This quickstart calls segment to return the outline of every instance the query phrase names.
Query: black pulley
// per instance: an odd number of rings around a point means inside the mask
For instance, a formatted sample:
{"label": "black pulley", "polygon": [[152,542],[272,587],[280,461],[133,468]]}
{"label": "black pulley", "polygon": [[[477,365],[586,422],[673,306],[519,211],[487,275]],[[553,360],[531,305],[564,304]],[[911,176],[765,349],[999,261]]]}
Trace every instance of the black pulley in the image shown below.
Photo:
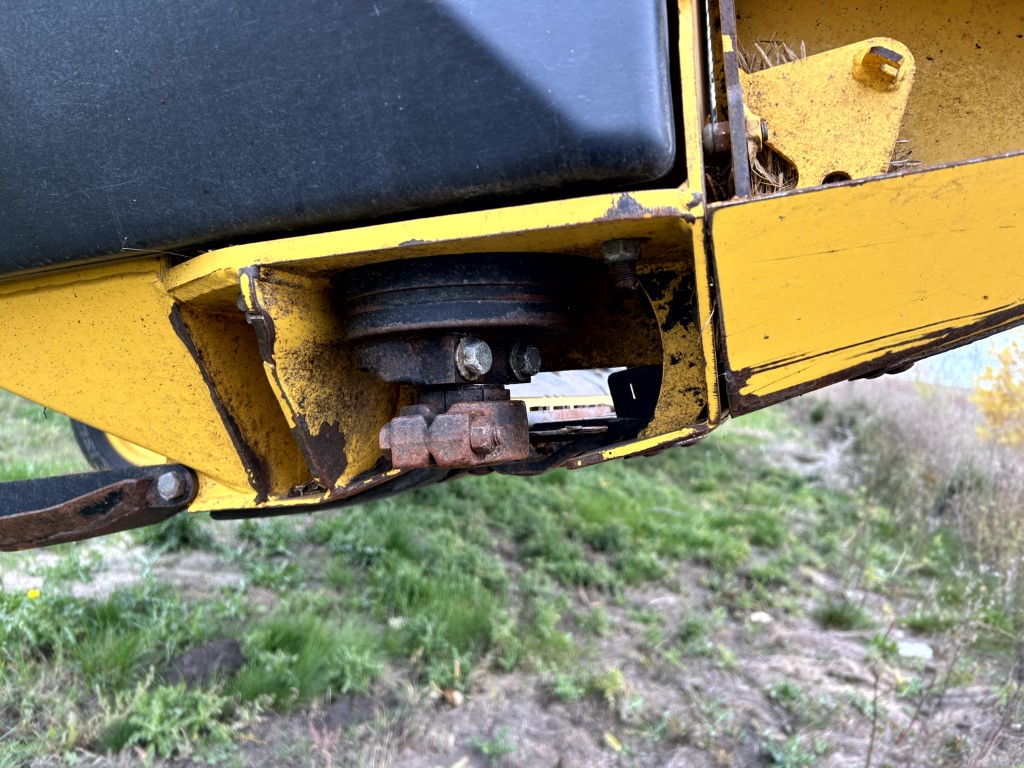
{"label": "black pulley", "polygon": [[[484,253],[402,260],[348,270],[334,279],[346,302],[346,330],[361,366],[388,381],[434,386],[461,384],[499,384],[527,380],[539,367],[539,354],[533,343],[573,331],[579,285],[601,265],[593,260],[556,254],[518,253]],[[474,349],[485,350],[485,365],[474,364]]]}
{"label": "black pulley", "polygon": [[488,253],[401,260],[349,270],[336,279],[346,298],[348,314],[347,331],[351,340],[396,334],[479,331],[522,333],[527,330],[547,334],[570,324],[575,291],[580,273],[594,264],[589,260],[554,254],[518,253]]}

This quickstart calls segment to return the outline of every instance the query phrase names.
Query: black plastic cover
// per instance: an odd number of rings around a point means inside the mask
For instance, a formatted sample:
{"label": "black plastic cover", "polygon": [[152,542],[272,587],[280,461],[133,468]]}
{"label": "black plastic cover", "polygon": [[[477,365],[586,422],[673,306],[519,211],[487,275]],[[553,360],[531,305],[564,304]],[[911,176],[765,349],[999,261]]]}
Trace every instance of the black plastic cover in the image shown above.
{"label": "black plastic cover", "polygon": [[3,0],[0,46],[0,273],[143,249],[163,251],[341,224],[478,199],[509,201],[523,195],[608,191],[652,181],[671,170],[676,155],[665,0],[187,0]]}

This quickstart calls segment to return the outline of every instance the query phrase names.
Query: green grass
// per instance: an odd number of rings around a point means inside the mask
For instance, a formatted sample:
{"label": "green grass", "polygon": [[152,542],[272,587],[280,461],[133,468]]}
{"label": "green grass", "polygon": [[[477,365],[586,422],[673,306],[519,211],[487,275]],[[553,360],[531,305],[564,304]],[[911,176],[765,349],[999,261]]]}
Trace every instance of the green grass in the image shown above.
{"label": "green grass", "polygon": [[363,692],[381,669],[378,634],[373,628],[354,624],[338,625],[309,614],[288,615],[278,614],[260,623],[247,636],[244,643],[246,660],[245,665],[230,684],[229,691],[237,693],[242,701],[254,701],[266,696],[278,709],[287,710],[329,693]]}
{"label": "green grass", "polygon": [[89,470],[88,466],[73,440],[68,419],[33,403],[0,390],[0,481],[41,477]]}
{"label": "green grass", "polygon": [[[642,460],[614,462],[584,471],[561,470],[530,479],[493,475],[469,478],[343,511],[224,524],[184,516],[124,539],[147,547],[151,555],[200,549],[246,577],[237,591],[191,600],[152,578],[100,600],[72,598],[68,587],[99,574],[103,564],[73,547],[37,575],[45,581],[41,596],[0,591],[0,767],[59,752],[145,749],[156,755],[229,755],[234,723],[263,708],[287,712],[352,692],[367,692],[389,664],[419,689],[474,691],[477,676],[518,670],[534,676],[553,699],[570,703],[588,696],[621,710],[630,686],[619,666],[588,666],[593,650],[624,619],[637,625],[646,664],[665,664],[675,671],[697,662],[729,671],[743,664],[728,643],[727,621],[767,608],[777,617],[814,603],[813,616],[827,629],[865,629],[875,622],[862,608],[835,594],[823,594],[800,576],[803,568],[826,570],[847,586],[905,595],[928,585],[927,607],[902,611],[908,629],[939,632],[974,599],[979,582],[964,578],[959,545],[952,531],[905,529],[889,507],[829,489],[771,464],[765,457],[766,436],[802,437],[783,410],[771,410],[728,425],[694,447]],[[85,468],[69,439],[66,421],[9,397],[0,396],[0,445],[8,478]],[[192,691],[169,684],[163,676],[172,658],[218,636],[239,638],[246,663],[237,675]],[[678,574],[694,572],[696,565],[713,607],[669,624],[657,611],[638,608],[615,612],[634,586],[656,583],[663,590],[685,590]],[[763,757],[776,765],[814,765],[828,745],[789,734],[764,736]],[[779,682],[763,693],[798,722],[818,722],[829,708],[798,688]],[[498,732],[477,745],[482,753],[501,759]],[[8,567],[23,567],[27,558],[7,558]],[[599,604],[580,609],[580,594]],[[992,607],[985,620],[1004,621]]]}
{"label": "green grass", "polygon": [[842,597],[830,597],[814,610],[814,616],[821,626],[825,628],[845,631],[869,628],[873,624],[864,609]]}
{"label": "green grass", "polygon": [[[170,748],[167,735],[147,720],[191,695],[165,685],[159,677],[172,657],[216,635],[233,633],[243,639],[245,667],[200,703],[217,723],[230,722],[231,703],[264,702],[285,712],[322,697],[366,690],[388,660],[407,665],[419,682],[468,691],[481,664],[496,670],[533,669],[553,677],[558,697],[596,691],[603,698],[616,696],[610,672],[573,683],[570,672],[584,651],[565,627],[577,621],[584,634],[599,638],[610,626],[603,608],[575,617],[567,590],[582,588],[614,598],[630,585],[669,579],[681,560],[705,564],[718,576],[725,596],[745,580],[766,587],[757,594],[765,601],[807,550],[787,520],[846,503],[756,459],[758,438],[739,430],[714,436],[703,445],[640,462],[618,462],[584,472],[559,471],[531,480],[493,475],[426,489],[345,512],[222,525],[234,534],[235,544],[215,543],[206,524],[185,516],[136,535],[136,540],[158,552],[205,548],[242,568],[248,584],[275,592],[280,602],[272,613],[233,600],[186,601],[153,580],[100,601],[78,600],[61,591],[60,584],[88,578],[90,564],[71,554],[43,576],[52,587],[40,598],[1,593],[0,660],[19,675],[6,677],[5,695],[39,687],[59,669],[71,708],[85,708],[95,695],[111,713],[101,731],[82,733],[76,743],[111,748],[149,745],[162,755]],[[11,471],[20,476],[77,468],[67,445],[67,422],[15,400],[0,398],[7,417],[5,451],[30,457]],[[705,620],[695,618],[679,638],[664,639],[658,626],[649,631],[651,643],[695,653],[711,647]],[[41,723],[54,722],[41,703],[14,730],[14,742],[33,749],[55,747]],[[170,717],[167,728],[180,734],[184,748],[221,739],[216,728],[205,734]],[[20,434],[41,427],[60,446],[49,453],[39,438]],[[142,715],[117,714],[129,699]],[[776,429],[785,422],[769,416],[761,426]]]}

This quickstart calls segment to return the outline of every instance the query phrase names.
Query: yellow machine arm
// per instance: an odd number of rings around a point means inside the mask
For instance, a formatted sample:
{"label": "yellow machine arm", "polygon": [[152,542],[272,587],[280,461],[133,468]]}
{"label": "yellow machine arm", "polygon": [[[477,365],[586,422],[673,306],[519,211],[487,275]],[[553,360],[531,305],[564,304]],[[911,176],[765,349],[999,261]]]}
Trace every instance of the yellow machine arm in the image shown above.
{"label": "yellow machine arm", "polygon": [[[575,468],[695,442],[725,420],[845,379],[903,370],[915,361],[1024,322],[1024,139],[1024,15],[1016,3],[988,4],[980,14],[970,0],[937,5],[917,0],[860,12],[842,3],[785,0],[715,0],[709,5],[683,0],[669,12],[678,154],[677,168],[654,184],[424,215],[215,248],[185,258],[146,252],[11,274],[0,278],[0,386],[165,458],[196,485],[177,506],[227,516],[277,514],[357,501],[485,469],[527,474],[557,467]],[[605,410],[539,424],[504,386],[548,370],[615,369]],[[0,518],[5,547],[35,546],[48,540],[18,535],[26,517]]]}

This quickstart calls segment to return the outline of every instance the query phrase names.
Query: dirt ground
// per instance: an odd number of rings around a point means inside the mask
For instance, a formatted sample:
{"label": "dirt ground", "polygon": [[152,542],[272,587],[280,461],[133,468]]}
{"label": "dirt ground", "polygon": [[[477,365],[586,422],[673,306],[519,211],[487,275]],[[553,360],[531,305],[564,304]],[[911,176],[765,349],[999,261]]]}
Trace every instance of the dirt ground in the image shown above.
{"label": "dirt ground", "polygon": [[[603,606],[610,622],[587,660],[592,669],[621,669],[626,689],[612,701],[587,695],[573,701],[559,701],[545,682],[532,672],[493,673],[477,669],[474,690],[456,707],[436,690],[416,688],[401,669],[392,669],[365,695],[347,696],[288,716],[269,712],[240,728],[236,764],[247,766],[400,766],[404,768],[585,768],[605,766],[687,767],[784,765],[865,766],[874,730],[873,765],[909,766],[956,765],[1014,766],[1024,753],[1021,724],[1000,722],[994,685],[985,683],[953,688],[919,712],[894,696],[896,684],[917,674],[926,678],[941,672],[944,652],[940,639],[915,637],[936,649],[934,661],[879,665],[867,651],[873,631],[826,631],[808,617],[725,615],[710,640],[721,651],[672,663],[652,652],[644,624],[631,616],[656,614],[668,633],[692,615],[716,610],[711,594],[701,585],[707,575],[699,566],[687,566],[665,587],[631,590],[621,599]],[[152,566],[159,575],[196,595],[209,595],[237,574],[212,571],[208,553],[196,552],[163,557]],[[242,664],[239,646],[232,639],[220,639],[175,662],[183,681],[194,683],[231,672]],[[133,552],[120,552],[117,561],[129,564],[98,574],[88,593],[101,594],[139,576],[131,567]],[[791,762],[771,761],[768,734],[789,734]],[[97,758],[88,765],[124,767],[147,763],[143,752]],[[804,701],[775,701],[769,693],[781,683],[793,683]],[[999,743],[984,763],[969,763],[967,753],[994,738]],[[808,571],[802,577],[828,588],[826,575]],[[581,608],[597,604],[582,592],[576,596]],[[814,744],[828,742],[823,754],[816,757]],[[948,761],[934,762],[934,755],[948,754]]]}
{"label": "dirt ground", "polygon": [[[1000,716],[998,680],[976,675],[969,685],[949,685],[941,696],[923,697],[921,706],[896,694],[901,684],[916,678],[927,686],[950,671],[955,651],[944,638],[891,633],[894,641],[910,639],[926,644],[935,658],[880,661],[869,649],[887,608],[881,598],[863,594],[863,602],[877,620],[875,629],[860,631],[823,630],[810,616],[809,593],[833,588],[828,575],[809,569],[801,572],[796,609],[771,615],[731,614],[719,608],[706,584],[711,573],[697,565],[685,565],[661,586],[630,590],[618,598],[601,602],[609,623],[586,656],[590,671],[620,670],[622,686],[610,696],[557,697],[541,673],[529,669],[506,674],[477,669],[471,692],[459,701],[413,684],[404,670],[391,667],[366,695],[347,696],[288,715],[268,712],[239,727],[240,754],[227,764],[275,767],[312,765],[423,768],[597,768],[601,766],[904,766],[1018,766],[1024,758],[1022,725]],[[173,553],[155,559],[137,547],[96,543],[108,565],[91,583],[75,586],[75,594],[97,598],[139,579],[146,568],[193,596],[213,595],[242,577],[206,552]],[[833,484],[843,484],[843,456],[849,441],[840,434],[833,443],[815,448],[798,444],[776,445],[771,453],[779,465]],[[716,616],[706,653],[672,659],[661,653],[650,631],[653,615],[660,632],[670,636],[694,616]],[[226,673],[241,663],[238,646],[228,637],[175,662],[186,682]],[[129,766],[147,762],[144,753],[131,753],[79,763],[98,766]],[[27,589],[36,585],[12,570],[4,574],[4,588]],[[581,611],[600,603],[581,590],[573,598]]]}

